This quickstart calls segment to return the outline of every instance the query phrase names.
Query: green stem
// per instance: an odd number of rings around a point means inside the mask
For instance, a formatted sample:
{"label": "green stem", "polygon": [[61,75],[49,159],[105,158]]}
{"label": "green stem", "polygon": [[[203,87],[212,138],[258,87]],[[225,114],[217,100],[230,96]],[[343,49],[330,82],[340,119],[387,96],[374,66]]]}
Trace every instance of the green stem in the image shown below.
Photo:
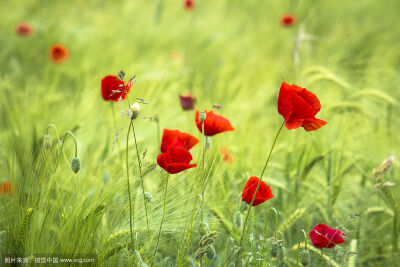
{"label": "green stem", "polygon": [[[49,124],[46,129],[46,134],[48,134],[50,128],[53,128],[56,135],[58,147],[59,145],[60,140],[56,126],[53,124]],[[61,149],[59,153],[62,153],[64,158],[66,162],[69,167],[70,169],[71,167],[71,166],[69,162],[66,157],[65,152],[62,150]]]}
{"label": "green stem", "polygon": [[270,159],[277,140],[285,122],[283,121],[275,137],[270,151],[263,169],[260,176],[259,181],[254,194],[247,213],[243,227],[243,229],[241,237],[239,244],[239,249],[236,260],[235,267],[238,265],[240,255],[240,251],[242,244],[246,227],[247,221],[256,195],[260,186],[262,179],[262,177],[265,171]]}
{"label": "green stem", "polygon": [[[271,207],[268,212],[267,215],[266,220],[264,225],[264,229],[263,233],[265,234],[267,232],[267,228],[270,214],[272,212],[274,212],[275,216],[275,228],[274,235],[276,241],[277,239],[277,235],[276,237],[278,222],[278,216],[277,212],[275,208]],[[261,257],[262,260],[264,259],[264,247],[266,246],[262,246],[262,250]],[[261,266],[262,261],[261,261],[260,262],[259,266]]]}
{"label": "green stem", "polygon": [[201,222],[205,221],[204,220],[204,209],[203,204],[205,201],[204,195],[205,193],[205,162],[206,144],[206,139],[204,131],[204,122],[202,122],[202,135],[203,143],[202,162],[202,189],[201,196],[202,200],[201,205]]}
{"label": "green stem", "polygon": [[150,241],[150,237],[149,222],[148,215],[147,204],[145,196],[145,191],[144,184],[141,167],[141,163],[138,149],[137,142],[134,125],[133,124],[132,120],[131,119],[132,129],[134,137],[135,144],[138,164],[140,177],[142,190],[143,198],[145,209],[146,218],[147,226],[148,238]]}
{"label": "green stem", "polygon": [[164,219],[165,215],[166,207],[166,200],[168,185],[169,174],[167,174],[166,182],[165,186],[164,197],[163,210],[162,219],[161,221],[159,230],[157,240],[155,249],[153,255],[151,263],[151,266],[153,266],[154,259],[155,259],[158,248],[161,232]]}
{"label": "green stem", "polygon": [[49,181],[48,195],[45,207],[45,215],[41,229],[39,235],[39,240],[40,240],[44,227],[44,226],[46,222],[50,207],[49,205],[51,196],[51,189],[53,186],[54,180],[54,176],[58,167],[61,156],[62,153],[63,155],[63,147],[65,143],[65,141],[68,135],[69,135],[73,138],[75,146],[75,159],[77,156],[77,142],[75,137],[73,133],[69,131],[68,130],[65,134],[61,145],[60,152],[57,159],[55,168],[52,175],[50,176]]}
{"label": "green stem", "polygon": [[186,266],[187,258],[189,250],[190,242],[191,241],[191,237],[193,226],[193,222],[194,220],[195,214],[197,203],[198,198],[200,197],[201,201],[202,200],[200,195],[197,195],[195,200],[195,204],[194,205],[192,214],[191,223],[189,229],[188,237],[186,243],[186,248],[185,257],[184,266]]}
{"label": "green stem", "polygon": [[306,232],[302,229],[299,234],[298,248],[297,251],[297,264],[296,266],[298,267],[299,265],[299,258],[300,248],[301,238],[301,234],[302,232],[303,236],[305,246],[305,250],[307,250],[307,244],[306,239],[307,241],[307,236]]}
{"label": "green stem", "polygon": [[132,213],[132,204],[130,187],[129,174],[129,147],[128,149],[129,142],[129,138],[130,130],[133,125],[132,121],[131,121],[129,126],[127,134],[126,149],[126,162],[127,180],[128,195],[129,201],[129,209],[130,227],[130,231],[131,241],[134,247],[135,243],[133,236],[133,232]]}

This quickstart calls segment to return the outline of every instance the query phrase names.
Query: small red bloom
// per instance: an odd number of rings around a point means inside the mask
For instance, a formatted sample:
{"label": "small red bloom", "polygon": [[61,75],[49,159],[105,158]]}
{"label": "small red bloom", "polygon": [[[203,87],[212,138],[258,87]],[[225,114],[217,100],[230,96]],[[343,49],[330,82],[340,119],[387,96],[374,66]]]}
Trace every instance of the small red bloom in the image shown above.
{"label": "small red bloom", "polygon": [[169,173],[172,174],[178,173],[183,171],[187,169],[197,167],[197,164],[190,164],[192,157],[189,151],[183,148],[179,147],[172,147],[166,152],[158,155],[157,160],[157,162],[161,168],[162,168]]}
{"label": "small red bloom", "polygon": [[117,102],[118,102],[119,98],[123,100],[125,99],[130,90],[131,84],[125,85],[124,81],[120,80],[118,76],[110,75],[106,75],[101,81],[101,91],[103,99],[107,101],[111,100]]}
{"label": "small red bloom", "polygon": [[180,95],[180,102],[183,110],[192,110],[194,109],[194,105],[196,101],[196,98],[190,93],[187,95]]}
{"label": "small red bloom", "polygon": [[168,150],[173,147],[178,147],[183,148],[187,150],[189,150],[199,142],[199,140],[195,137],[189,134],[181,132],[182,131],[176,130],[172,130],[164,129],[162,138],[161,147],[161,152],[164,153]]}
{"label": "small red bloom", "polygon": [[345,233],[341,232],[340,230],[336,229],[330,227],[325,224],[319,224],[314,227],[312,231],[310,231],[309,236],[314,246],[318,248],[332,248],[336,246],[337,244],[341,244],[345,242],[344,235],[345,237]]}
{"label": "small red bloom", "polygon": [[57,64],[60,63],[61,63],[67,60],[69,56],[69,54],[67,50],[63,45],[59,44],[54,44],[56,45],[52,45],[49,50],[49,57],[52,62]]}
{"label": "small red bloom", "polygon": [[280,18],[280,22],[282,26],[287,27],[291,27],[295,25],[297,20],[295,16],[292,14],[283,14]]}
{"label": "small red bloom", "polygon": [[315,115],[320,111],[321,107],[320,103],[318,99],[314,94],[307,90],[296,85],[290,85],[284,82],[283,82],[280,89],[278,101],[278,112],[284,117],[285,121],[285,127],[289,130],[296,129],[302,127],[307,131],[311,131],[316,130],[323,126],[328,122],[315,118]]}
{"label": "small red bloom", "polygon": [[195,0],[183,0],[183,4],[185,9],[188,10],[193,10],[195,6]]}
{"label": "small red bloom", "polygon": [[233,161],[233,157],[230,153],[227,147],[222,147],[221,150],[222,157],[225,162],[231,164]]}
{"label": "small red bloom", "polygon": [[33,29],[32,26],[26,23],[22,22],[21,22],[16,25],[16,33],[19,35],[23,36],[27,36],[33,33]]}
{"label": "small red bloom", "polygon": [[7,194],[11,196],[13,193],[11,185],[11,182],[7,181],[6,181],[1,184],[3,185],[0,185],[0,194]]}
{"label": "small red bloom", "polygon": [[[253,177],[250,177],[243,190],[242,195],[242,200],[246,202],[246,203],[250,205],[258,184],[260,179],[255,176],[251,176]],[[271,189],[265,182],[261,181],[260,185],[253,203],[252,206],[256,206],[264,202],[269,199],[273,198],[274,196],[272,193]]]}
{"label": "small red bloom", "polygon": [[[233,131],[234,129],[229,120],[222,116],[216,114],[212,111],[207,112],[205,109],[206,114],[206,118],[204,122],[204,127],[205,135],[208,136],[212,136],[216,134],[228,131]],[[197,109],[195,117],[196,124],[200,132],[202,132],[202,123],[199,117],[199,112]]]}

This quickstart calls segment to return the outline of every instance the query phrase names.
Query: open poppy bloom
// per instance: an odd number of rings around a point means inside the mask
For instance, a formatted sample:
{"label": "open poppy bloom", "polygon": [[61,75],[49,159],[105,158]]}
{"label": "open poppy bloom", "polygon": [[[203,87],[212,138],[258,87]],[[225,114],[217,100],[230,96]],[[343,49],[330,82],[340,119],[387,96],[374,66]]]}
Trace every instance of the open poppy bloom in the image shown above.
{"label": "open poppy bloom", "polygon": [[33,28],[29,24],[22,22],[21,22],[16,25],[16,33],[19,35],[23,36],[27,36],[33,33]]}
{"label": "open poppy bloom", "polygon": [[[229,120],[222,116],[216,114],[212,111],[207,112],[205,109],[206,117],[204,121],[204,134],[207,136],[212,136],[217,134],[220,133],[228,131],[233,131],[234,129]],[[195,117],[196,124],[200,132],[202,132],[202,123],[199,117],[200,112],[197,109]]]}
{"label": "open poppy bloom", "polygon": [[286,27],[290,27],[296,24],[296,20],[297,20],[295,16],[292,14],[283,14],[280,18],[280,22],[282,26]]}
{"label": "open poppy bloom", "polygon": [[230,153],[227,147],[222,147],[221,149],[222,159],[227,163],[231,164],[233,161],[233,157]]}
{"label": "open poppy bloom", "polygon": [[11,185],[11,182],[7,181],[6,181],[1,184],[0,185],[0,195],[3,194],[7,194],[11,196],[13,193]]}
{"label": "open poppy bloom", "polygon": [[171,174],[175,174],[183,171],[187,169],[197,167],[197,164],[190,164],[192,157],[189,151],[183,148],[179,147],[172,147],[166,152],[158,155],[157,160],[157,162],[161,168],[162,168],[166,171]]}
{"label": "open poppy bloom", "polygon": [[[253,177],[250,177],[243,190],[242,195],[242,200],[246,202],[246,203],[250,205],[258,184],[260,179],[255,176],[251,176]],[[273,198],[274,196],[272,193],[271,189],[265,182],[261,181],[259,188],[256,195],[253,203],[252,206],[256,206],[264,202],[269,199]]]}
{"label": "open poppy bloom", "polygon": [[161,144],[161,152],[164,153],[171,148],[176,147],[185,148],[183,149],[189,150],[199,142],[199,140],[195,137],[187,133],[184,133],[178,130],[174,130],[164,129]]}
{"label": "open poppy bloom", "polygon": [[52,45],[49,50],[49,57],[52,62],[57,64],[60,63],[61,63],[67,60],[69,56],[67,49],[62,45],[60,44],[54,44],[56,45]]}
{"label": "open poppy bloom", "polygon": [[194,109],[194,105],[196,101],[196,98],[190,93],[187,95],[180,95],[180,102],[183,110],[192,110]]}
{"label": "open poppy bloom", "polygon": [[195,0],[183,0],[183,4],[185,9],[188,10],[193,10],[195,6]]}
{"label": "open poppy bloom", "polygon": [[337,244],[341,244],[345,242],[344,238],[345,234],[339,230],[330,227],[325,224],[319,224],[314,227],[312,231],[309,232],[309,236],[314,246],[318,248],[332,248],[336,246]]}
{"label": "open poppy bloom", "polygon": [[124,100],[129,92],[131,85],[129,82],[127,86],[124,81],[119,79],[119,77],[114,75],[106,75],[101,81],[101,91],[103,99],[107,101],[111,100],[112,101],[118,102],[120,97],[122,101],[123,100]]}
{"label": "open poppy bloom", "polygon": [[290,85],[284,82],[283,82],[280,89],[278,101],[278,112],[284,117],[285,121],[285,127],[289,130],[296,129],[302,127],[307,131],[311,131],[316,130],[325,125],[327,122],[323,120],[315,118],[315,115],[320,111],[321,107],[320,102],[314,94],[307,90],[296,85]]}

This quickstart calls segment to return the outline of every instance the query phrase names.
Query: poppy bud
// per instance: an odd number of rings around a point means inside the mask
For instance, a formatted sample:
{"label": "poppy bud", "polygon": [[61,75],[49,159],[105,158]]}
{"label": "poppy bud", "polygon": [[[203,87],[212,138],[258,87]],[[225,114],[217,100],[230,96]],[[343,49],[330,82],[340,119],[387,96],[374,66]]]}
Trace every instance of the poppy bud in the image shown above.
{"label": "poppy bud", "polygon": [[130,114],[130,118],[132,119],[136,119],[136,117],[137,117],[140,110],[140,106],[138,102],[136,102],[132,104],[130,108],[131,113]]}
{"label": "poppy bud", "polygon": [[51,137],[50,135],[46,134],[43,139],[43,142],[44,148],[48,150],[49,149],[50,149],[52,144]]}
{"label": "poppy bud", "polygon": [[206,113],[204,112],[200,112],[199,115],[199,119],[202,123],[203,122],[206,120]]}
{"label": "poppy bud", "polygon": [[214,260],[216,256],[216,251],[214,247],[214,246],[211,245],[208,250],[206,254],[207,258],[210,260]]}
{"label": "poppy bud", "polygon": [[277,241],[273,241],[271,242],[271,246],[270,255],[274,258],[276,258],[278,255],[279,245]]}
{"label": "poppy bud", "polygon": [[71,166],[71,168],[74,173],[78,173],[78,172],[80,169],[80,162],[78,158],[74,158],[72,161]]}
{"label": "poppy bud", "polygon": [[239,229],[243,223],[243,217],[240,211],[236,211],[234,214],[234,218],[233,219],[235,224]]}
{"label": "poppy bud", "polygon": [[149,192],[144,192],[145,201],[148,203],[152,202],[153,198],[152,194]]}
{"label": "poppy bud", "polygon": [[199,232],[201,236],[205,236],[209,231],[208,223],[204,222],[202,222],[201,224],[200,222],[199,228]]}
{"label": "poppy bud", "polygon": [[309,251],[304,249],[300,253],[300,261],[301,263],[304,267],[309,265],[310,263],[310,256]]}

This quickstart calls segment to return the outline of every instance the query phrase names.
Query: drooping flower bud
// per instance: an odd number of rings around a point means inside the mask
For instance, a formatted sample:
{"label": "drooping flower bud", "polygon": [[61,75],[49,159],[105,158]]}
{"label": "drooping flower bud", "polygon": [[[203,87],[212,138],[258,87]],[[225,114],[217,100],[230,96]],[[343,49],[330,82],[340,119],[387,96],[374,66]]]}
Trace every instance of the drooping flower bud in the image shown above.
{"label": "drooping flower bud", "polygon": [[303,249],[300,253],[300,262],[304,267],[309,265],[310,263],[310,255],[308,250]]}
{"label": "drooping flower bud", "polygon": [[201,222],[199,226],[199,232],[201,236],[205,236],[207,233],[208,235],[209,229],[208,223],[204,222]]}
{"label": "drooping flower bud", "polygon": [[240,211],[236,211],[234,214],[234,218],[233,219],[236,226],[236,227],[240,228],[242,226],[243,222],[243,217],[241,212]]}
{"label": "drooping flower bud", "polygon": [[202,123],[203,122],[206,120],[206,113],[204,112],[199,112],[199,119]]}
{"label": "drooping flower bud", "polygon": [[209,261],[210,260],[214,260],[216,256],[216,251],[213,245],[210,245],[206,254],[206,255]]}
{"label": "drooping flower bud", "polygon": [[80,162],[78,158],[74,158],[72,161],[71,166],[71,168],[74,173],[78,173],[78,172],[80,169]]}
{"label": "drooping flower bud", "polygon": [[274,258],[276,258],[278,255],[279,246],[278,242],[274,240],[274,241],[271,242],[270,255]]}
{"label": "drooping flower bud", "polygon": [[153,197],[151,193],[149,192],[144,192],[145,201],[148,203],[151,203],[153,199]]}
{"label": "drooping flower bud", "polygon": [[132,119],[136,119],[136,118],[138,115],[140,110],[140,106],[138,102],[136,102],[132,104],[130,108],[130,118]]}
{"label": "drooping flower bud", "polygon": [[180,95],[180,103],[183,110],[193,110],[195,105],[196,99],[190,92],[188,95]]}
{"label": "drooping flower bud", "polygon": [[44,148],[48,150],[50,149],[52,144],[51,137],[50,135],[46,134],[43,139],[43,144]]}

